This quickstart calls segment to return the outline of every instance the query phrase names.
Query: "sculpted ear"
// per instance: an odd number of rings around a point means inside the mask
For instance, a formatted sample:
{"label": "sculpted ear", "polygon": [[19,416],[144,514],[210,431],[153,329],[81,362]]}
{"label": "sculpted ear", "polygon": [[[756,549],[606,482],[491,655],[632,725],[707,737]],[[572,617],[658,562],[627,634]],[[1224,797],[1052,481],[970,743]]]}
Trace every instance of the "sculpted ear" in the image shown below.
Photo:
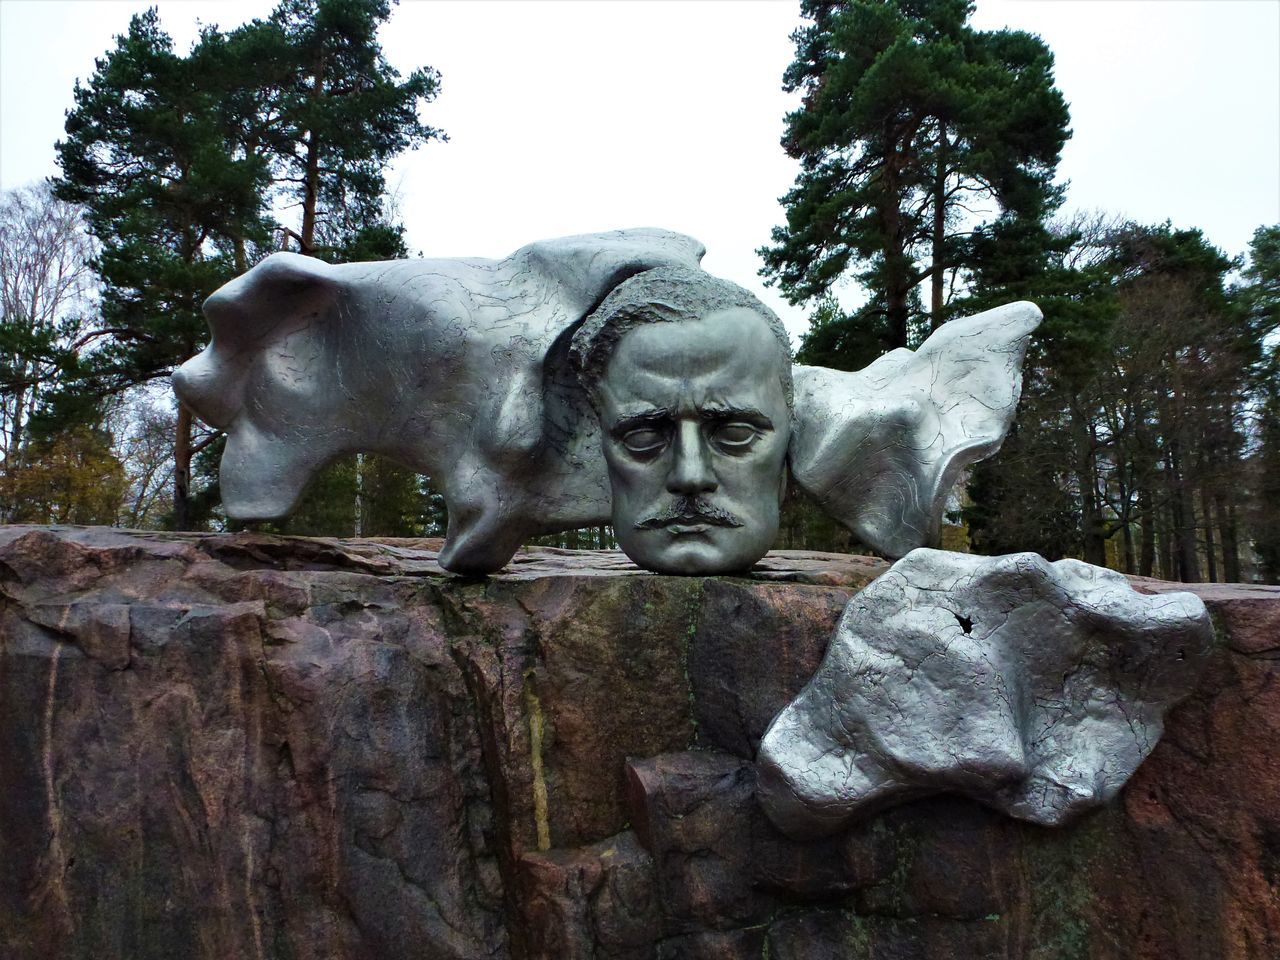
{"label": "sculpted ear", "polygon": [[280,336],[322,319],[335,307],[340,289],[331,266],[313,258],[290,253],[279,253],[269,256],[246,273],[222,286],[205,301],[203,310],[211,332],[211,342],[205,350],[182,365],[172,376],[176,396],[205,422],[226,429],[243,408],[245,374],[260,353],[260,348]]}
{"label": "sculpted ear", "polygon": [[896,559],[917,547],[937,544],[946,497],[963,468],[998,451],[1012,422],[1021,387],[1021,369],[1029,337],[1043,316],[1033,303],[1019,302],[945,324],[916,351],[895,350],[856,374],[802,366],[795,366],[795,423],[788,453],[795,482],[866,544]]}

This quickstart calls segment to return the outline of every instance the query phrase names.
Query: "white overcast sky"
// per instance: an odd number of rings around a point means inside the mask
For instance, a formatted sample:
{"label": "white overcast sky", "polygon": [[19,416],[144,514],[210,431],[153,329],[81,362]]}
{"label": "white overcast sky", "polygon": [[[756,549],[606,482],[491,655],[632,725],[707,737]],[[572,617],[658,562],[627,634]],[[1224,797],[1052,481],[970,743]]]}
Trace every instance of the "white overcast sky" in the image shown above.
{"label": "white overcast sky", "polygon": [[[449,132],[451,143],[430,145],[397,161],[389,181],[399,191],[410,247],[429,256],[501,256],[534,239],[631,226],[660,226],[691,234],[707,244],[706,269],[754,289],[781,314],[794,335],[806,329],[805,314],[760,285],[756,251],[783,216],[777,200],[791,185],[796,169],[778,145],[789,100],[780,90],[781,75],[793,53],[788,34],[800,22],[796,0],[405,0],[381,35],[388,59],[403,71],[429,64],[443,73],[443,92],[423,118]],[[1144,221],[1199,228],[1229,254],[1243,253],[1256,226],[1280,222],[1280,0],[978,0],[974,24],[981,28],[1015,27],[1042,35],[1056,55],[1058,84],[1071,105],[1073,135],[1064,152],[1059,175],[1071,183],[1066,208],[1104,209]],[[18,186],[56,173],[54,149],[76,77],[84,78],[146,0],[0,0],[0,189]],[[195,36],[196,20],[229,28],[271,10],[271,0],[158,0],[162,23],[184,51]]]}

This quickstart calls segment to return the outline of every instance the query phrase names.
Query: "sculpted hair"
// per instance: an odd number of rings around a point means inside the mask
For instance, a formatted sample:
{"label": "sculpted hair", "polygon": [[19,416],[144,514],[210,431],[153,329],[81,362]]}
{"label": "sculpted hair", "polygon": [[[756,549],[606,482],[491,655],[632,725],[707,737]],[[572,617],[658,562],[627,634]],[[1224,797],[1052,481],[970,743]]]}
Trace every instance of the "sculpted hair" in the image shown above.
{"label": "sculpted hair", "polygon": [[642,272],[619,284],[583,322],[573,336],[570,347],[570,357],[580,380],[595,404],[598,387],[616,345],[627,332],[643,324],[694,321],[718,311],[739,308],[751,310],[764,320],[778,342],[783,360],[780,377],[789,410],[793,409],[794,395],[791,368],[790,340],[780,319],[754,295],[742,287],[699,270],[680,267],[663,267]]}

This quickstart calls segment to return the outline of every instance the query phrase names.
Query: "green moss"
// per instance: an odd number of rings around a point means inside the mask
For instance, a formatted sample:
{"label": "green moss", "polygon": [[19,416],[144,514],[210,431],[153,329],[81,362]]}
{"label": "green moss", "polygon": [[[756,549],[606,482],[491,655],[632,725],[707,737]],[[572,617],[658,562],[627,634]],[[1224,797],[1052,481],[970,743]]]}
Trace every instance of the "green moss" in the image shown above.
{"label": "green moss", "polygon": [[698,740],[698,724],[695,693],[689,667],[692,652],[699,625],[699,617],[703,602],[706,580],[702,578],[688,578],[682,586],[686,591],[684,605],[686,625],[684,633],[683,670],[690,722],[692,726],[690,746]]}
{"label": "green moss", "polygon": [[1090,917],[1096,897],[1093,882],[1094,864],[1114,862],[1114,852],[1107,841],[1110,832],[1106,813],[1089,818],[1074,826],[1059,830],[1028,829],[1027,857],[1030,889],[1034,891],[1032,944],[1027,960],[1088,960],[1091,954]]}
{"label": "green moss", "polygon": [[873,932],[868,919],[850,912],[846,917],[847,921],[843,929],[843,945],[849,952],[848,957],[852,960],[857,958],[870,956],[873,945]]}

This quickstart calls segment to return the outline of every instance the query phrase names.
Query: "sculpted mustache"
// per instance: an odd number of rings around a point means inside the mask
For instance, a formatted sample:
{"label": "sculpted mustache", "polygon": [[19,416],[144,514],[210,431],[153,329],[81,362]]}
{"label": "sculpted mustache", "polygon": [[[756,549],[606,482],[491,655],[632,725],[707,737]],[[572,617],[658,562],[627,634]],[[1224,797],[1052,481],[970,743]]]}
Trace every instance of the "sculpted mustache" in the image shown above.
{"label": "sculpted mustache", "polygon": [[728,527],[744,527],[744,522],[728,511],[696,498],[680,498],[664,511],[636,522],[635,529],[646,530],[681,523],[705,523]]}

